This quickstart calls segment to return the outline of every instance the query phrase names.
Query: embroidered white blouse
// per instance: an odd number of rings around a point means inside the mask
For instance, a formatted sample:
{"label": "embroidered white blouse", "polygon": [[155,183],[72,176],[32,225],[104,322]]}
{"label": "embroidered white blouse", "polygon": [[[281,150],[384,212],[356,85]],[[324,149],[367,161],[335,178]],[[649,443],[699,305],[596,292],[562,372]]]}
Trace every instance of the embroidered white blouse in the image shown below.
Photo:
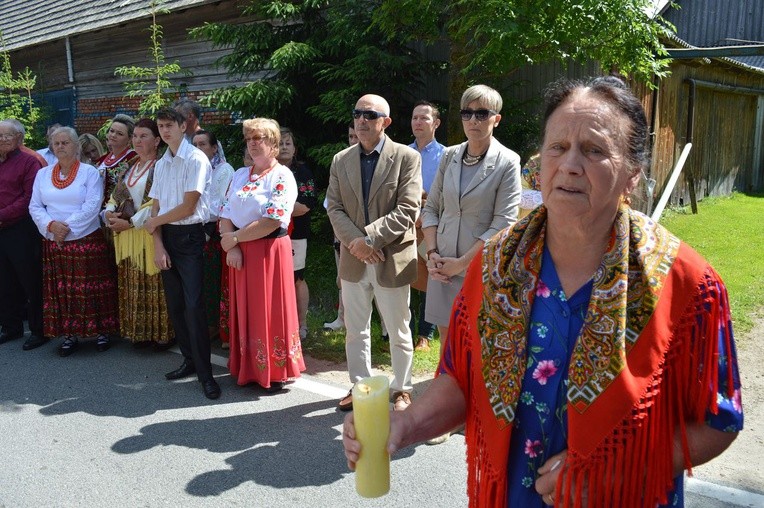
{"label": "embroidered white blouse", "polygon": [[268,218],[279,220],[283,229],[288,227],[295,202],[298,194],[296,182],[290,169],[278,163],[271,171],[261,178],[254,174],[254,183],[250,178],[250,167],[242,167],[235,172],[225,201],[222,207],[220,217],[230,219],[236,227],[240,229],[261,218]]}
{"label": "embroidered white blouse", "polygon": [[81,162],[77,174],[70,185],[62,189],[55,187],[52,182],[53,165],[45,167],[38,172],[35,179],[29,209],[32,217],[41,235],[49,240],[53,240],[53,234],[47,231],[48,224],[52,221],[65,222],[71,230],[64,241],[71,241],[80,239],[97,230],[100,226],[99,213],[103,199],[104,187],[104,182],[98,170],[94,166]]}

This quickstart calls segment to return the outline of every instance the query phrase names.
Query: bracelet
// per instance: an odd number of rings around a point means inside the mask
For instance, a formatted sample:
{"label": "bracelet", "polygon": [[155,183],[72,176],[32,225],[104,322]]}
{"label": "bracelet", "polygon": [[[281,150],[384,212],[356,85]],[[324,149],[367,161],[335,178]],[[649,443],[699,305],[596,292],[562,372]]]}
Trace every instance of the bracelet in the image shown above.
{"label": "bracelet", "polygon": [[431,249],[426,252],[427,259],[429,260],[430,255],[433,253],[438,253],[438,252],[437,248],[433,248],[435,249]]}

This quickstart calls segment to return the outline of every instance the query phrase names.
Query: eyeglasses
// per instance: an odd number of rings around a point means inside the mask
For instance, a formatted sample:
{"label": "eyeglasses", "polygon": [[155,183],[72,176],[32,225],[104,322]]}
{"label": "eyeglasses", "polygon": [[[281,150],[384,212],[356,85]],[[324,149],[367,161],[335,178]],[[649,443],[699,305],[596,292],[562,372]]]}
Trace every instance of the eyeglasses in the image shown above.
{"label": "eyeglasses", "polygon": [[0,140],[7,141],[12,140],[18,135],[14,134],[1,134],[0,136]]}
{"label": "eyeglasses", "polygon": [[464,121],[468,121],[472,119],[473,115],[475,116],[476,120],[481,122],[487,120],[490,116],[498,114],[496,111],[488,109],[480,109],[476,110],[468,109],[461,109],[460,112],[461,119]]}
{"label": "eyeglasses", "polygon": [[256,135],[254,136],[246,137],[244,142],[249,142],[251,141],[257,143],[262,142],[268,139],[266,136],[262,136]]}
{"label": "eyeglasses", "polygon": [[367,120],[372,121],[370,120],[375,120],[381,117],[388,117],[385,113],[378,112],[373,110],[361,110],[355,109],[351,112],[354,119],[358,119],[362,117]]}

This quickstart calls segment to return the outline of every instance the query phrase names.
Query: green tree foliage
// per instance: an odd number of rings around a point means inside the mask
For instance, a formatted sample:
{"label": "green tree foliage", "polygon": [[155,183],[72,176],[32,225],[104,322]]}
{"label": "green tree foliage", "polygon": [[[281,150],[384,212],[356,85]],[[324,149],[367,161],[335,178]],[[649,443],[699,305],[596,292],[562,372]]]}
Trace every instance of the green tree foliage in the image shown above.
{"label": "green tree foliage", "polygon": [[429,69],[419,53],[410,46],[394,37],[384,37],[373,24],[373,17],[384,2],[380,0],[255,0],[247,3],[242,13],[254,22],[238,24],[207,23],[190,31],[193,37],[209,39],[215,47],[229,47],[232,52],[219,61],[233,79],[242,80],[243,84],[214,91],[202,101],[208,105],[239,112],[245,117],[258,116],[271,117],[292,128],[298,139],[298,148],[312,147],[310,155],[326,166],[335,152],[345,146],[341,141],[346,137],[346,126],[351,118],[350,112],[357,98],[364,93],[376,93],[386,98],[393,109],[393,134],[400,130],[401,139],[409,139],[411,135],[408,123],[411,103],[419,98],[413,96]]}
{"label": "green tree foliage", "polygon": [[10,55],[6,49],[3,37],[0,30],[0,119],[13,118],[18,120],[25,126],[26,132],[25,138],[26,142],[40,142],[39,136],[35,140],[36,128],[42,116],[41,109],[35,103],[32,96],[32,92],[36,85],[36,76],[29,68],[25,68],[14,75],[11,65]]}
{"label": "green tree foliage", "polygon": [[[653,76],[666,76],[669,60],[660,39],[674,28],[660,17],[652,18],[647,13],[654,2],[650,0],[391,0],[384,3],[374,17],[380,32],[396,39],[434,43],[445,38],[449,46],[449,102],[456,105],[466,86],[481,82],[500,88],[503,80],[525,65],[552,61],[584,63],[591,60],[598,61],[605,71],[616,70],[650,84]],[[448,121],[451,127],[459,124],[456,108],[452,108]]]}
{"label": "green tree foliage", "polygon": [[[449,102],[456,105],[463,90],[469,85],[481,82],[500,88],[503,80],[525,65],[556,61],[564,63],[598,61],[605,71],[617,70],[649,84],[653,76],[666,76],[668,67],[667,54],[660,39],[674,28],[660,17],[651,18],[647,13],[653,2],[648,0],[390,0],[383,4],[374,20],[381,32],[389,37],[406,41],[422,41],[431,44],[446,37],[449,47]],[[448,120],[451,134],[459,130],[456,108],[452,108]]]}
{"label": "green tree foliage", "polygon": [[[387,98],[394,110],[392,133],[402,140],[411,139],[407,120],[424,76],[447,80],[451,106],[448,110],[448,130],[451,144],[463,139],[457,108],[461,94],[470,84],[485,83],[502,91],[509,75],[526,65],[553,61],[576,62],[598,61],[605,70],[617,70],[649,83],[653,75],[666,75],[668,59],[659,38],[672,28],[660,18],[653,19],[645,12],[652,0],[249,0],[243,13],[257,21],[232,25],[209,23],[192,30],[192,36],[210,39],[216,47],[231,47],[232,53],[219,61],[235,79],[248,80],[244,85],[219,90],[208,97],[206,103],[252,115],[269,116],[288,123],[299,133],[313,142],[323,142],[328,131],[337,140],[349,118],[349,109],[361,93],[375,92]],[[425,58],[426,48],[444,44],[448,49],[448,56],[443,62]],[[315,155],[333,153],[325,146],[316,149]],[[338,130],[322,129],[322,124]]]}
{"label": "green tree foliage", "polygon": [[177,61],[170,63],[166,62],[162,47],[163,30],[161,25],[157,23],[157,15],[169,13],[167,9],[162,8],[163,0],[152,0],[149,6],[149,10],[152,21],[149,28],[150,36],[149,54],[151,65],[147,67],[135,66],[122,66],[115,68],[115,75],[128,78],[130,81],[125,82],[124,87],[129,97],[142,97],[138,112],[139,116],[153,117],[158,110],[168,105],[172,99],[172,95],[176,90],[170,78],[174,75],[187,75]]}

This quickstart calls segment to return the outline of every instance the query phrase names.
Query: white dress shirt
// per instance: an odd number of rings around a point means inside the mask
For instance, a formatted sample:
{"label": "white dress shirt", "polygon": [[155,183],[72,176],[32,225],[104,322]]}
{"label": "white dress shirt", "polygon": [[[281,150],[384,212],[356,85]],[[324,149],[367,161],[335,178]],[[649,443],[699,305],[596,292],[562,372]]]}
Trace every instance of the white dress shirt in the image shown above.
{"label": "white dress shirt", "polygon": [[49,147],[42,148],[44,149],[37,150],[38,155],[39,154],[47,161],[48,165],[55,165],[58,161],[57,157],[55,156],[53,152]]}
{"label": "white dress shirt", "polygon": [[148,196],[159,201],[159,215],[165,214],[182,203],[186,192],[197,192],[201,195],[192,214],[171,224],[178,225],[187,225],[210,222],[210,197],[209,192],[211,185],[211,168],[209,160],[204,153],[183,139],[174,157],[168,148],[163,157],[156,162],[153,184]]}

